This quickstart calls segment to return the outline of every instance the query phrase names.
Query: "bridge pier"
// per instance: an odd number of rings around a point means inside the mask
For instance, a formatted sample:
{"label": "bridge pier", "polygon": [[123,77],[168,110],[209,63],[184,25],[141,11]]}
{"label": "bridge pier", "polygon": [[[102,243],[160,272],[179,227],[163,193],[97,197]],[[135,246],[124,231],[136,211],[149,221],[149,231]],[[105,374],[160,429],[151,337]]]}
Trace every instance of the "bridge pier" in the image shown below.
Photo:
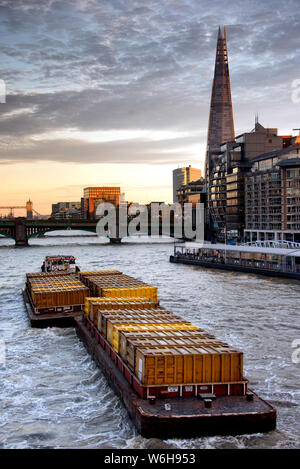
{"label": "bridge pier", "polygon": [[109,238],[110,242],[110,244],[116,244],[114,245],[121,244],[122,238]]}
{"label": "bridge pier", "polygon": [[15,246],[18,247],[28,247],[29,245],[28,240],[26,239],[24,240],[18,240],[15,242]]}
{"label": "bridge pier", "polygon": [[15,232],[15,238],[16,246],[20,247],[19,246],[23,247],[28,246],[28,240],[26,236],[26,228],[25,224],[26,220],[25,218],[20,217],[16,219]]}

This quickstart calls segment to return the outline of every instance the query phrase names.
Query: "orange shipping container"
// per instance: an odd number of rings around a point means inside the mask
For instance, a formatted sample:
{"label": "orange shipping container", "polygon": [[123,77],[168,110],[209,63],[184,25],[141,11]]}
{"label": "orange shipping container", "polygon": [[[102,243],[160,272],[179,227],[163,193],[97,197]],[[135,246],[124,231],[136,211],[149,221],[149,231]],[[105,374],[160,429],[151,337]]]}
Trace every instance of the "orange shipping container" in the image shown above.
{"label": "orange shipping container", "polygon": [[[150,336],[146,334],[137,336],[133,333],[120,333],[120,342],[119,353],[123,360],[134,369],[135,352],[137,348],[160,348],[182,346],[188,347],[201,346],[211,346],[217,349],[221,348],[224,350],[229,347],[229,345],[216,339],[211,339],[209,335],[200,331],[180,331],[181,336],[175,335],[171,335],[172,331],[168,331],[168,336],[162,336],[154,335]],[[197,335],[193,335],[193,332],[197,332]]]}
{"label": "orange shipping container", "polygon": [[85,297],[89,295],[89,290],[86,288],[80,288],[82,289],[64,290],[44,291],[36,292],[32,291],[32,296],[33,302],[35,307],[39,308],[46,307],[50,307],[78,305],[83,305],[85,301]]}
{"label": "orange shipping container", "polygon": [[145,385],[189,384],[202,383],[222,383],[236,381],[241,381],[243,377],[243,353],[232,350],[222,353],[218,352],[211,348],[199,347],[190,348],[182,347],[168,348],[170,349],[136,349],[135,373],[140,382]]}

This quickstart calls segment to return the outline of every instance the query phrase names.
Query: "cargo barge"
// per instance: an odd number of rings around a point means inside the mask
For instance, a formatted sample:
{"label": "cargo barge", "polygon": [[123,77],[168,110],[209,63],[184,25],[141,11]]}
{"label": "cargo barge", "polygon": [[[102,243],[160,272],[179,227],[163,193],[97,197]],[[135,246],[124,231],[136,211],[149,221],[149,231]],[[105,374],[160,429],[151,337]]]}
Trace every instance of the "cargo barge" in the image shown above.
{"label": "cargo barge", "polygon": [[22,294],[26,311],[31,327],[36,328],[59,327],[63,328],[70,327],[75,327],[75,323],[74,318],[82,316],[82,310],[76,312],[72,311],[70,312],[64,311],[43,313],[37,314],[34,312],[34,308],[31,297],[28,293],[26,287],[22,292]]}
{"label": "cargo barge", "polygon": [[78,277],[73,274],[68,268],[61,271],[55,271],[27,274],[25,287],[22,293],[26,311],[30,322],[31,327],[43,328],[48,327],[75,327],[74,318],[82,315],[85,298],[89,293],[89,289],[79,281]]}
{"label": "cargo barge", "polygon": [[[70,320],[69,325],[75,325],[77,334],[120,398],[141,435],[148,438],[195,437],[204,435],[239,434],[271,431],[276,427],[276,409],[248,389],[248,382],[243,375],[243,354],[189,322],[162,307],[157,297],[157,288],[116,271],[79,272],[75,284],[71,273],[68,279],[51,274],[27,274],[26,290],[24,296],[27,312],[51,320],[58,314],[57,321]],[[78,298],[78,291],[83,292],[84,300],[81,311],[44,312],[46,308],[64,307],[57,302]],[[58,296],[55,288],[60,288]]]}
{"label": "cargo barge", "polygon": [[170,262],[223,270],[230,271],[235,271],[274,277],[280,277],[300,280],[300,249],[271,248],[251,246],[213,244],[206,244],[188,243],[185,245],[174,245],[174,253],[170,257]]}

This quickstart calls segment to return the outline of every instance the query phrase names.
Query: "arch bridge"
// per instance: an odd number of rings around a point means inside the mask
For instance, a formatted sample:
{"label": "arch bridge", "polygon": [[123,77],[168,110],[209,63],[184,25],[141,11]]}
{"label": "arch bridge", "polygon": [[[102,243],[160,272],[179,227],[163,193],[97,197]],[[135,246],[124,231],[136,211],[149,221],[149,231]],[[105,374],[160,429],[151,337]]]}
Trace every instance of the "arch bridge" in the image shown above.
{"label": "arch bridge", "polygon": [[[44,220],[29,220],[22,217],[12,219],[0,220],[0,234],[15,241],[16,246],[28,246],[29,239],[43,235],[48,232],[63,230],[78,230],[96,233],[97,221],[93,220],[75,220],[71,219],[61,220],[54,219]],[[159,235],[167,235],[174,238],[174,223],[170,223],[168,232],[163,232],[161,221],[159,224]],[[151,236],[151,225],[147,226],[141,227],[139,232],[143,235]],[[121,242],[118,232],[116,234],[113,238],[108,232],[107,236],[112,244],[117,244]]]}

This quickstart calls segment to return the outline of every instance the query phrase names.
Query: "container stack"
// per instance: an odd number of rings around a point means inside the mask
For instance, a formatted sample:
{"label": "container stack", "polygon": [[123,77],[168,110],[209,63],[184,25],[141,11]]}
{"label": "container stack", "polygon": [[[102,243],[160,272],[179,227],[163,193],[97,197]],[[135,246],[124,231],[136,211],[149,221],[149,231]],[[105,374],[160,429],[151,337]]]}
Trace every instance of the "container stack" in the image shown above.
{"label": "container stack", "polygon": [[152,393],[157,394],[157,389],[167,388],[167,395],[174,393],[174,389],[181,388],[178,395],[205,389],[212,389],[216,386],[221,386],[222,392],[227,393],[231,388],[236,393],[245,392],[245,382],[243,378],[243,354],[179,316],[161,306],[158,300],[157,288],[116,270],[79,272],[79,279],[68,273],[27,274],[27,287],[36,312],[67,311],[84,311],[83,318],[93,336],[97,338],[104,349],[116,362],[118,369],[123,370],[126,377],[135,388],[142,396]]}
{"label": "container stack", "polygon": [[80,311],[84,308],[85,299],[89,294],[89,290],[85,285],[70,274],[61,272],[62,273],[56,273],[31,274],[27,274],[27,291],[28,291],[36,314],[67,311]]}
{"label": "container stack", "polygon": [[85,308],[85,316],[92,326],[124,364],[142,386],[198,385],[217,383],[235,383],[243,381],[243,354],[177,315],[163,308],[159,305],[156,288],[117,271],[103,271],[82,273],[80,279],[89,287],[92,296],[86,297]]}
{"label": "container stack", "polygon": [[141,281],[127,275],[125,275],[118,271],[99,271],[101,272],[81,273],[80,278],[86,286],[90,289],[91,295],[95,297],[118,298],[137,298],[144,297],[156,302],[158,301],[157,296],[157,288],[147,284]]}
{"label": "container stack", "polygon": [[92,297],[87,297],[85,300],[85,305],[84,312],[96,326],[98,322],[98,310],[124,310],[129,308],[131,310],[144,309],[148,310],[157,308],[159,304],[158,302],[151,301],[147,298],[114,298]]}

